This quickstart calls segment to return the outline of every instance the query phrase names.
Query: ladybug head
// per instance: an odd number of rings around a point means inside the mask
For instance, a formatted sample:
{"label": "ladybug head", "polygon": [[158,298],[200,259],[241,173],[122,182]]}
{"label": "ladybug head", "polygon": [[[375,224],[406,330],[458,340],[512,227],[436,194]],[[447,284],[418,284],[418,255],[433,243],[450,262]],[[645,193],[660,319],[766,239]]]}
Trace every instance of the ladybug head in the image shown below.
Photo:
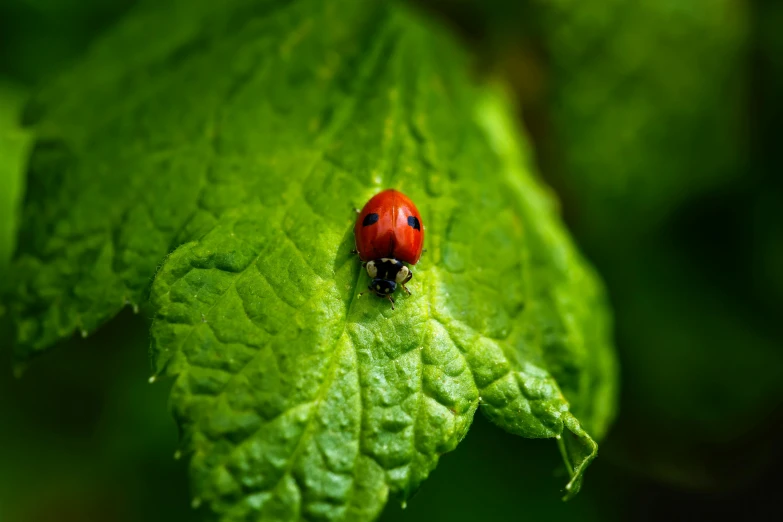
{"label": "ladybug head", "polygon": [[392,294],[396,289],[397,284],[406,284],[412,277],[412,271],[400,261],[390,258],[383,258],[367,262],[366,267],[368,274],[372,279],[368,288],[380,297],[385,297]]}
{"label": "ladybug head", "polygon": [[396,289],[397,283],[394,281],[378,278],[372,280],[368,286],[369,289],[374,292],[377,296],[381,297],[385,297],[389,295],[393,294]]}

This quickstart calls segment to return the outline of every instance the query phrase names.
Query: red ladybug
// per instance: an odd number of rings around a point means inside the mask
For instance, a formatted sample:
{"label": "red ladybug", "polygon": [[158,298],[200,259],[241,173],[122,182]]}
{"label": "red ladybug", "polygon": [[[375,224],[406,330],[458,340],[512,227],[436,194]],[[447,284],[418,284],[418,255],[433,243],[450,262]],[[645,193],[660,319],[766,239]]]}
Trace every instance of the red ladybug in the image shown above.
{"label": "red ladybug", "polygon": [[410,294],[405,284],[412,278],[413,272],[404,263],[415,265],[421,256],[424,236],[424,229],[421,217],[415,205],[407,196],[393,189],[388,189],[372,197],[365,205],[359,214],[354,229],[356,245],[356,252],[365,264],[368,273],[372,280],[367,288],[378,296],[389,300],[394,310],[393,294],[399,284]]}

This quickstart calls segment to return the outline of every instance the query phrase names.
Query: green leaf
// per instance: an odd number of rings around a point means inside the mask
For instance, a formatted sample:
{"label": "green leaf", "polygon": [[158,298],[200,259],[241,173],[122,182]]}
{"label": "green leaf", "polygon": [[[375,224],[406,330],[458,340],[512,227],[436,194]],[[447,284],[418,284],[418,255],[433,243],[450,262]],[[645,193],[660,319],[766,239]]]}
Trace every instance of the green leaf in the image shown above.
{"label": "green leaf", "polygon": [[[371,520],[391,495],[407,499],[435,467],[440,454],[456,448],[478,407],[500,427],[522,436],[559,439],[571,474],[566,497],[578,491],[583,470],[597,453],[592,437],[604,434],[614,412],[615,372],[606,305],[600,283],[572,245],[557,218],[552,199],[533,176],[531,164],[507,115],[511,112],[500,94],[471,85],[466,58],[450,38],[398,5],[379,2],[291,2],[188,2],[179,10],[155,2],[139,8],[93,49],[83,63],[44,93],[28,111],[41,137],[30,167],[34,190],[26,208],[27,238],[16,266],[19,275],[14,310],[19,324],[18,357],[29,358],[75,330],[91,331],[128,303],[143,303],[152,275],[152,358],[156,374],[175,377],[171,404],[182,431],[182,452],[191,456],[194,501],[224,520],[267,519]],[[427,231],[427,254],[415,268],[411,297],[400,296],[393,312],[385,301],[357,295],[369,281],[353,255],[352,210],[384,187],[397,187],[418,203]]]}
{"label": "green leaf", "polygon": [[19,225],[19,215],[24,187],[24,174],[32,140],[32,135],[20,127],[18,119],[27,94],[22,89],[0,81],[0,271],[6,270],[16,247],[17,230]]}
{"label": "green leaf", "polygon": [[5,0],[0,5],[0,33],[3,38],[4,57],[0,67],[0,75],[25,85],[41,85],[61,71],[81,54],[99,32],[107,27],[136,0],[119,0],[111,2],[99,0]]}

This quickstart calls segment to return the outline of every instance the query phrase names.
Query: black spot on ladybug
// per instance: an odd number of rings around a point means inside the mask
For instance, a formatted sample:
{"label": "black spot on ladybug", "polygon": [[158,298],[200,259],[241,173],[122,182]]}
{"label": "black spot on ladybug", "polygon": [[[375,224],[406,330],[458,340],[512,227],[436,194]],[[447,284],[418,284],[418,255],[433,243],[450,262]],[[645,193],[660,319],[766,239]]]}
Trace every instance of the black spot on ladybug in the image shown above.
{"label": "black spot on ladybug", "polygon": [[379,219],[379,215],[376,213],[372,213],[365,216],[365,217],[362,223],[363,226],[369,226],[376,223]]}
{"label": "black spot on ladybug", "polygon": [[417,230],[421,230],[420,223],[417,217],[413,216],[409,216],[408,219],[408,225]]}

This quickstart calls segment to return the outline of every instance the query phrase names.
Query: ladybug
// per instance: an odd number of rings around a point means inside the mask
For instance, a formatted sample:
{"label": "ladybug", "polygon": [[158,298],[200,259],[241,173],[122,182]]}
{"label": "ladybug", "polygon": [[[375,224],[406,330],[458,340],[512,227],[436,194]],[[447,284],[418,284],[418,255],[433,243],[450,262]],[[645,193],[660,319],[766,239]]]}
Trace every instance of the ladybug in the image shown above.
{"label": "ladybug", "polygon": [[412,270],[404,264],[415,265],[419,260],[422,253],[424,229],[421,217],[415,205],[407,196],[393,189],[388,189],[377,194],[368,201],[359,213],[354,229],[356,248],[354,252],[359,255],[371,279],[368,289],[380,297],[388,299],[394,310],[394,301],[392,296],[399,283],[408,294],[412,293],[405,285],[413,276]]}

